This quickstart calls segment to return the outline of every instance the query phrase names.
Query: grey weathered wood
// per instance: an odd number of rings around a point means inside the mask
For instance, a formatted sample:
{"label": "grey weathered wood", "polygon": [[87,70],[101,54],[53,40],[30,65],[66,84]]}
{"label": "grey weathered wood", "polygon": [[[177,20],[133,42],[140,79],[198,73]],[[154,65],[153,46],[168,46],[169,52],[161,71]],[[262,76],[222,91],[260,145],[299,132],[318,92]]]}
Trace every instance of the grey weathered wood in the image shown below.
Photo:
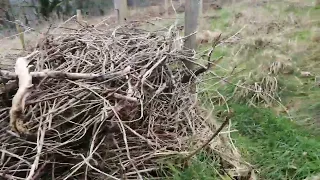
{"label": "grey weathered wood", "polygon": [[115,10],[119,10],[120,8],[121,0],[115,0],[113,1],[114,3],[114,8]]}
{"label": "grey weathered wood", "polygon": [[169,15],[168,11],[169,9],[169,0],[164,0],[165,2],[165,16],[168,17]]}
{"label": "grey weathered wood", "polygon": [[120,23],[120,15],[119,11],[121,2],[120,0],[113,0],[114,5],[114,9],[117,17],[117,22]]}
{"label": "grey weathered wood", "polygon": [[21,43],[23,50],[26,50],[25,39],[24,35],[24,31],[23,31],[21,26],[20,25],[20,21],[16,20],[16,24],[15,22],[16,26],[16,29],[19,34],[20,43]]}
{"label": "grey weathered wood", "polygon": [[83,20],[81,10],[79,9],[76,10],[77,21],[80,23],[82,23]]}
{"label": "grey weathered wood", "polygon": [[128,17],[128,9],[127,0],[121,0],[120,13],[119,11],[120,17],[120,23],[124,23]]}
{"label": "grey weathered wood", "polygon": [[[185,36],[187,36],[184,45],[186,49],[190,50],[190,52],[196,48],[196,33],[198,25],[199,7],[199,0],[186,0],[185,5]],[[187,62],[185,62],[186,66],[190,69],[194,68],[193,67],[193,63]]]}
{"label": "grey weathered wood", "polygon": [[114,8],[117,14],[118,19],[118,23],[124,23],[126,20],[128,16],[128,7],[127,0],[114,0]]}
{"label": "grey weathered wood", "polygon": [[201,18],[203,14],[203,0],[199,0],[199,18]]}

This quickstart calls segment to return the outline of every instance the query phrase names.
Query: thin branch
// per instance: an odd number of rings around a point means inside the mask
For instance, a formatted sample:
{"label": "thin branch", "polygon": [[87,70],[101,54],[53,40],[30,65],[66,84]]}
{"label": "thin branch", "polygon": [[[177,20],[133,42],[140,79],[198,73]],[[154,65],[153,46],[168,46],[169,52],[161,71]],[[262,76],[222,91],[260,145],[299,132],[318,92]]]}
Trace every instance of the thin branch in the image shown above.
{"label": "thin branch", "polygon": [[222,124],[210,138],[201,146],[197,149],[191,153],[186,157],[184,159],[185,162],[188,162],[190,158],[197,154],[199,152],[207,146],[208,146],[211,141],[221,132],[224,127],[228,124],[230,117],[226,116],[225,119],[225,120]]}

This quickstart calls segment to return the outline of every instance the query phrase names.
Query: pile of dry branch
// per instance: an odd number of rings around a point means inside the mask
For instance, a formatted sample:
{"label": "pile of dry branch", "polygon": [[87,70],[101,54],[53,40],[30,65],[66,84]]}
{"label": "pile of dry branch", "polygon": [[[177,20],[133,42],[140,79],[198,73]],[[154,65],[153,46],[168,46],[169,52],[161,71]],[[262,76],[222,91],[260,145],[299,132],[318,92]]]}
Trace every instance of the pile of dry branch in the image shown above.
{"label": "pile of dry branch", "polygon": [[[166,31],[150,32],[126,26],[122,26],[114,29],[104,30],[99,30],[95,28],[84,28],[57,35],[47,35],[37,46],[32,54],[28,57],[18,58],[16,65],[16,72],[0,71],[1,78],[8,80],[6,89],[2,93],[3,101],[0,108],[0,153],[0,176],[6,179],[135,179],[138,177],[157,177],[160,159],[167,158],[173,155],[187,155],[192,151],[203,144],[215,131],[215,127],[208,124],[202,116],[192,93],[192,81],[194,74],[187,69],[183,62],[195,62],[196,58],[185,50],[177,43],[178,31],[173,28]],[[232,163],[227,168],[233,169],[240,164]],[[202,72],[204,67],[197,65],[198,72]],[[215,143],[211,147],[219,149],[219,143]],[[223,149],[222,154],[228,151]]]}

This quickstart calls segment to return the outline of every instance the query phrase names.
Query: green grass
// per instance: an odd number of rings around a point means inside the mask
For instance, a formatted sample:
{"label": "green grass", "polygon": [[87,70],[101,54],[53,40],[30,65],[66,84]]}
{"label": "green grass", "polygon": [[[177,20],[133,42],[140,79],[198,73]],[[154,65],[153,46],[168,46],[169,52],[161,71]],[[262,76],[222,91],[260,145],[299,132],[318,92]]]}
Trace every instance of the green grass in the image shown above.
{"label": "green grass", "polygon": [[[276,117],[271,110],[249,107],[245,105],[237,104],[230,106],[236,115],[232,119],[233,127],[239,131],[232,134],[235,144],[240,150],[242,154],[258,171],[261,179],[275,180],[286,179],[302,180],[307,177],[320,172],[320,134],[309,129],[302,127],[283,117]],[[184,169],[173,165],[168,165],[171,172],[170,179],[177,180],[208,180],[223,179],[223,173],[219,171],[220,167],[219,160],[211,155],[200,153],[190,164],[190,166]],[[224,107],[219,107],[216,109],[221,109]]]}
{"label": "green grass", "polygon": [[285,118],[277,117],[268,109],[259,109],[242,105],[234,105],[232,107],[236,115],[233,119],[234,126],[238,131],[238,133],[233,135],[236,145],[242,149],[243,154],[257,167],[260,172],[263,179],[303,179],[313,174],[320,172],[320,136],[313,134],[305,128],[298,125]]}
{"label": "green grass", "polygon": [[222,176],[219,171],[218,169],[220,169],[219,160],[215,157],[211,155],[204,153],[200,153],[192,160],[189,166],[185,168],[177,167],[173,165],[169,165],[169,169],[170,169],[172,173],[172,177],[169,179],[176,180],[215,180]]}
{"label": "green grass", "polygon": [[230,19],[232,14],[228,9],[224,8],[220,10],[219,10],[218,14],[219,16],[219,20],[213,20],[212,23],[211,29],[214,30],[218,30],[223,31],[227,30],[228,26],[229,28],[230,23]]}
{"label": "green grass", "polygon": [[[320,88],[314,84],[314,78],[301,77],[299,70],[311,72],[317,74],[320,69],[320,63],[318,63],[319,43],[312,42],[313,28],[319,28],[319,22],[313,20],[318,20],[320,16],[320,9],[312,6],[301,6],[286,2],[273,2],[260,8],[262,13],[271,13],[275,16],[266,15],[264,21],[284,23],[283,28],[273,34],[265,34],[258,32],[256,36],[250,32],[259,29],[251,25],[252,29],[245,29],[240,34],[240,41],[230,45],[223,45],[216,48],[212,56],[215,59],[223,55],[223,60],[211,71],[223,77],[228,77],[229,82],[235,84],[240,79],[254,72],[257,76],[263,72],[257,67],[262,64],[266,65],[272,62],[277,61],[279,57],[287,57],[292,60],[294,72],[289,74],[278,74],[277,78],[280,88],[279,93],[282,105],[287,107],[293,119],[288,119],[286,112],[279,113],[275,110],[280,105],[276,103],[268,109],[261,107],[254,107],[236,102],[231,96],[235,86],[228,84],[217,83],[220,79],[214,78],[213,74],[206,74],[205,78],[210,79],[198,86],[200,92],[199,97],[203,104],[210,109],[214,106],[216,111],[226,110],[215,102],[222,96],[229,100],[230,107],[234,112],[232,123],[234,129],[239,130],[231,134],[236,146],[241,152],[243,157],[258,170],[259,179],[276,180],[302,180],[307,177],[320,173],[320,117]],[[193,160],[189,167],[183,168],[169,165],[172,179],[176,180],[207,179],[223,179],[219,160],[212,155],[202,153]],[[220,30],[227,34],[231,34],[238,27],[242,28],[244,24],[237,24],[232,17],[237,13],[247,9],[247,5],[235,10],[231,6],[218,11],[220,18],[210,21],[212,31]],[[295,25],[288,20],[289,14],[293,14],[304,23],[309,20],[314,22],[308,25]],[[270,45],[257,46],[256,41],[260,38],[265,42],[270,41]],[[238,64],[236,72],[241,71],[233,76],[229,76],[234,63]],[[202,51],[210,45],[204,45],[198,51]],[[248,20],[248,23],[252,23],[256,20]],[[242,48],[236,56],[236,52]],[[291,108],[290,104],[295,104]],[[273,17],[277,16],[278,20]]]}
{"label": "green grass", "polygon": [[304,41],[311,40],[311,36],[312,34],[310,30],[301,30],[303,31],[299,31],[294,34],[294,37],[297,38],[298,41]]}

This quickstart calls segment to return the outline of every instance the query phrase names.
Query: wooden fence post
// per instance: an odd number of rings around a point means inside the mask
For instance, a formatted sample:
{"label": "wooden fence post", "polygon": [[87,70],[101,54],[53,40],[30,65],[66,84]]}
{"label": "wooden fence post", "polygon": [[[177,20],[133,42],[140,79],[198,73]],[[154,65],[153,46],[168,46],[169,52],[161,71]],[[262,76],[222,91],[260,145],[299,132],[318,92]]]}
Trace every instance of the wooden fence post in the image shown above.
{"label": "wooden fence post", "polygon": [[203,0],[199,0],[199,18],[201,18],[203,14]]}
{"label": "wooden fence post", "polygon": [[[199,0],[186,0],[185,5],[185,36],[187,37],[185,40],[184,47],[192,52],[192,51],[196,49],[196,33],[198,25],[199,7]],[[190,62],[185,62],[186,66],[190,69],[192,69],[194,64]]]}
{"label": "wooden fence post", "polygon": [[165,16],[168,17],[169,15],[169,2],[168,1],[170,0],[164,0],[165,2],[164,8],[165,10]]}
{"label": "wooden fence post", "polygon": [[24,33],[20,25],[20,21],[16,20],[16,24],[15,22],[16,26],[16,29],[19,34],[19,36],[20,42],[24,51],[26,50],[25,42]]}
{"label": "wooden fence post", "polygon": [[120,0],[119,16],[120,23],[124,23],[127,19],[128,15],[128,9],[127,0]]}
{"label": "wooden fence post", "polygon": [[127,0],[114,0],[114,8],[117,14],[118,23],[124,23],[126,21],[128,14],[128,9]]}
{"label": "wooden fence post", "polygon": [[121,4],[120,0],[113,0],[114,4],[114,8],[117,18],[117,23],[120,23],[120,4]]}
{"label": "wooden fence post", "polygon": [[81,26],[83,24],[83,20],[81,11],[82,10],[78,9],[76,11],[76,17],[79,24],[80,22]]}
{"label": "wooden fence post", "polygon": [[203,8],[203,0],[199,0],[199,17],[198,15],[199,21],[198,23],[200,30],[201,28],[205,23],[205,20],[203,18],[203,13],[204,15]]}

